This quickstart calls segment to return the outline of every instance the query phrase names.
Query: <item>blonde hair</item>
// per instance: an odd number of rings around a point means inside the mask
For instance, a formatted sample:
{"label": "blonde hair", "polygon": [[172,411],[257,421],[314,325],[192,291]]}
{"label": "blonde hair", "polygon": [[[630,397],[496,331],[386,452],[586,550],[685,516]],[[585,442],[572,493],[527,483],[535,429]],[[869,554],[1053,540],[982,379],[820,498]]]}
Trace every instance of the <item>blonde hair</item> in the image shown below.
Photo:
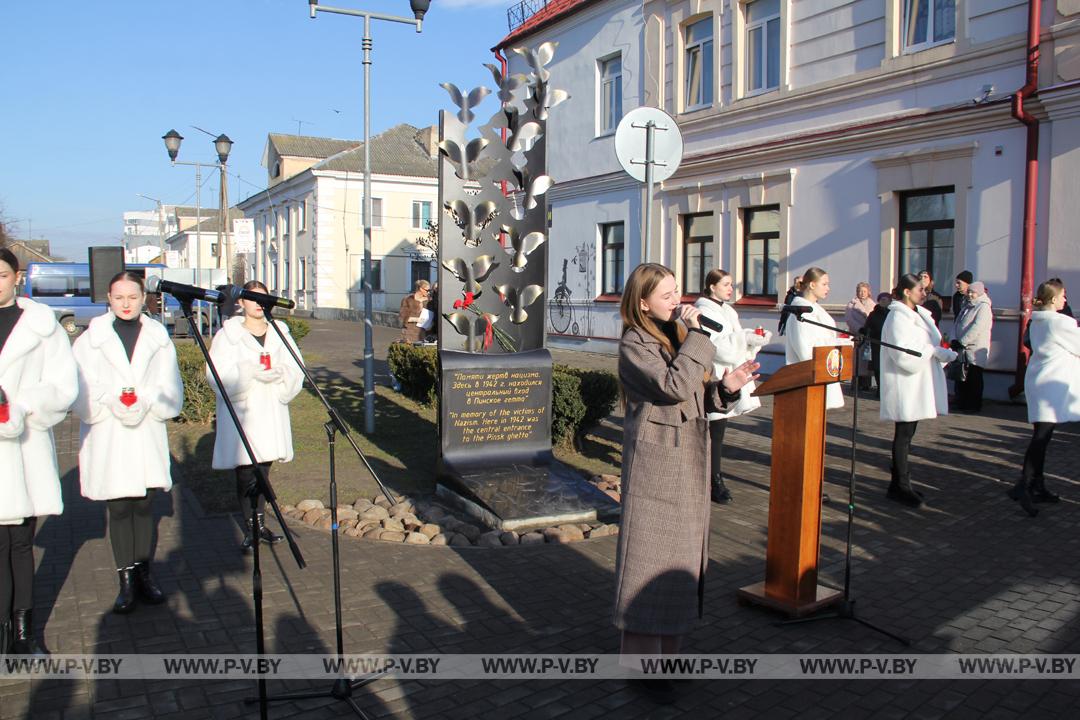
{"label": "blonde hair", "polygon": [[1047,310],[1052,309],[1052,305],[1057,296],[1065,290],[1063,283],[1059,280],[1055,279],[1051,279],[1040,284],[1037,290],[1033,303],[1036,310]]}
{"label": "blonde hair", "polygon": [[[620,313],[623,325],[623,335],[632,328],[636,328],[657,339],[670,355],[675,355],[675,350],[670,339],[641,308],[641,301],[649,297],[661,282],[668,276],[674,277],[674,273],[666,266],[656,263],[644,263],[635,268],[625,282],[620,307]],[[680,343],[685,337],[686,330],[677,325],[678,339]]]}

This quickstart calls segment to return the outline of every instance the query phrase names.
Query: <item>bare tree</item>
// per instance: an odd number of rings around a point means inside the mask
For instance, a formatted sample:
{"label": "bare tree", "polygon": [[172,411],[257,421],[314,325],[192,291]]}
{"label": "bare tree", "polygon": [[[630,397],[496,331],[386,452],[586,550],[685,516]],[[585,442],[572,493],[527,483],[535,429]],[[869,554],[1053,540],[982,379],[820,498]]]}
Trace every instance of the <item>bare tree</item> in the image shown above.
{"label": "bare tree", "polygon": [[439,248],[439,234],[438,223],[435,221],[429,221],[427,235],[416,238],[414,242],[420,248],[428,250],[437,257]]}
{"label": "bare tree", "polygon": [[10,233],[8,229],[8,224],[3,215],[2,211],[0,211],[0,247],[5,247],[11,241],[15,239]]}

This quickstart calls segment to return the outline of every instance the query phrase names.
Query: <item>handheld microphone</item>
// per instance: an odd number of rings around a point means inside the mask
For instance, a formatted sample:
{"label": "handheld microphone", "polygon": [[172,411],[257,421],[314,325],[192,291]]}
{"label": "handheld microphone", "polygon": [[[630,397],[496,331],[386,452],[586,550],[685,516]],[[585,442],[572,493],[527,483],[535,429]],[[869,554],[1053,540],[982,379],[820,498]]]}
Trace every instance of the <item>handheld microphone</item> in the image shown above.
{"label": "handheld microphone", "polygon": [[702,327],[708,330],[710,330],[716,333],[721,333],[723,330],[723,325],[720,323],[702,314],[698,316],[697,320]]}
{"label": "handheld microphone", "polygon": [[802,305],[784,305],[781,311],[798,316],[813,312],[813,307]]}
{"label": "handheld microphone", "polygon": [[200,300],[215,304],[221,304],[225,298],[224,294],[215,290],[164,280],[158,276],[152,276],[146,279],[146,288],[148,292],[161,293],[167,293],[182,301],[189,301]]}
{"label": "handheld microphone", "polygon": [[231,299],[235,300],[244,299],[257,303],[264,308],[273,307],[284,309],[293,309],[295,306],[295,302],[291,300],[252,290],[244,289],[235,285],[229,287],[228,293]]}

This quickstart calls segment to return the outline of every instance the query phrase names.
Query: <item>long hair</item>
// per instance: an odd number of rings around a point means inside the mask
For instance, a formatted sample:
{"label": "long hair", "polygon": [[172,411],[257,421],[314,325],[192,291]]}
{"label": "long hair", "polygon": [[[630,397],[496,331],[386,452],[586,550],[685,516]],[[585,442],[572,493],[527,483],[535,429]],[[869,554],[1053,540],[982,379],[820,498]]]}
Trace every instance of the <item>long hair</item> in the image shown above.
{"label": "long hair", "polygon": [[701,295],[707,297],[711,296],[711,290],[712,286],[718,283],[726,277],[730,276],[730,273],[722,269],[714,269],[709,272],[704,280],[703,287],[701,291]]}
{"label": "long hair", "polygon": [[[623,335],[632,328],[636,328],[657,339],[670,355],[675,355],[675,347],[671,339],[656,322],[641,309],[641,301],[649,297],[660,283],[668,276],[674,276],[673,272],[665,266],[657,263],[644,263],[635,268],[625,282],[620,307],[620,313],[623,325]],[[676,337],[680,345],[686,334],[686,329],[676,323]]]}
{"label": "long hair", "polygon": [[1058,278],[1055,278],[1042,282],[1038,287],[1034,301],[1035,310],[1045,310],[1052,309],[1052,304],[1056,297],[1065,290],[1064,284]]}

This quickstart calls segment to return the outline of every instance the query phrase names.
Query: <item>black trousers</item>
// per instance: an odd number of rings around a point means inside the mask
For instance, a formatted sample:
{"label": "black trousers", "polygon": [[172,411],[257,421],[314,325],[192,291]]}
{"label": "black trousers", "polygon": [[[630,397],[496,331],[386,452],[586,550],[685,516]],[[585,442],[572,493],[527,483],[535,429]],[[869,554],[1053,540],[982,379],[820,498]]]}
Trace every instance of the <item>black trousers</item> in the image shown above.
{"label": "black trousers", "polygon": [[1022,477],[1026,484],[1043,475],[1046,455],[1056,424],[1047,422],[1038,422],[1033,424],[1033,434],[1024,458]]}
{"label": "black trousers", "polygon": [[722,476],[721,471],[724,436],[726,431],[727,419],[714,420],[709,421],[710,449],[710,478],[713,480],[719,480]]}
{"label": "black trousers", "polygon": [[18,525],[0,525],[0,622],[10,621],[14,609],[33,609],[33,591],[34,566],[32,542],[36,527],[36,518],[28,518]]}
{"label": "black trousers", "polygon": [[109,534],[117,569],[130,568],[136,563],[150,561],[153,531],[153,525],[151,505],[155,489],[148,489],[146,496],[107,500]]}
{"label": "black trousers", "polygon": [[910,479],[909,456],[912,439],[916,431],[917,421],[910,422],[896,422],[892,447],[892,482],[906,489],[910,489]]}
{"label": "black trousers", "polygon": [[[253,492],[256,485],[255,465],[242,465],[235,468],[237,494],[241,515],[246,519],[250,519],[251,507],[249,495]],[[265,498],[261,493],[258,498],[257,512],[261,514],[265,512]],[[258,463],[268,480],[272,462]]]}
{"label": "black trousers", "polygon": [[967,379],[956,383],[956,396],[958,408],[963,411],[981,412],[984,387],[983,368],[975,365],[967,365]]}

